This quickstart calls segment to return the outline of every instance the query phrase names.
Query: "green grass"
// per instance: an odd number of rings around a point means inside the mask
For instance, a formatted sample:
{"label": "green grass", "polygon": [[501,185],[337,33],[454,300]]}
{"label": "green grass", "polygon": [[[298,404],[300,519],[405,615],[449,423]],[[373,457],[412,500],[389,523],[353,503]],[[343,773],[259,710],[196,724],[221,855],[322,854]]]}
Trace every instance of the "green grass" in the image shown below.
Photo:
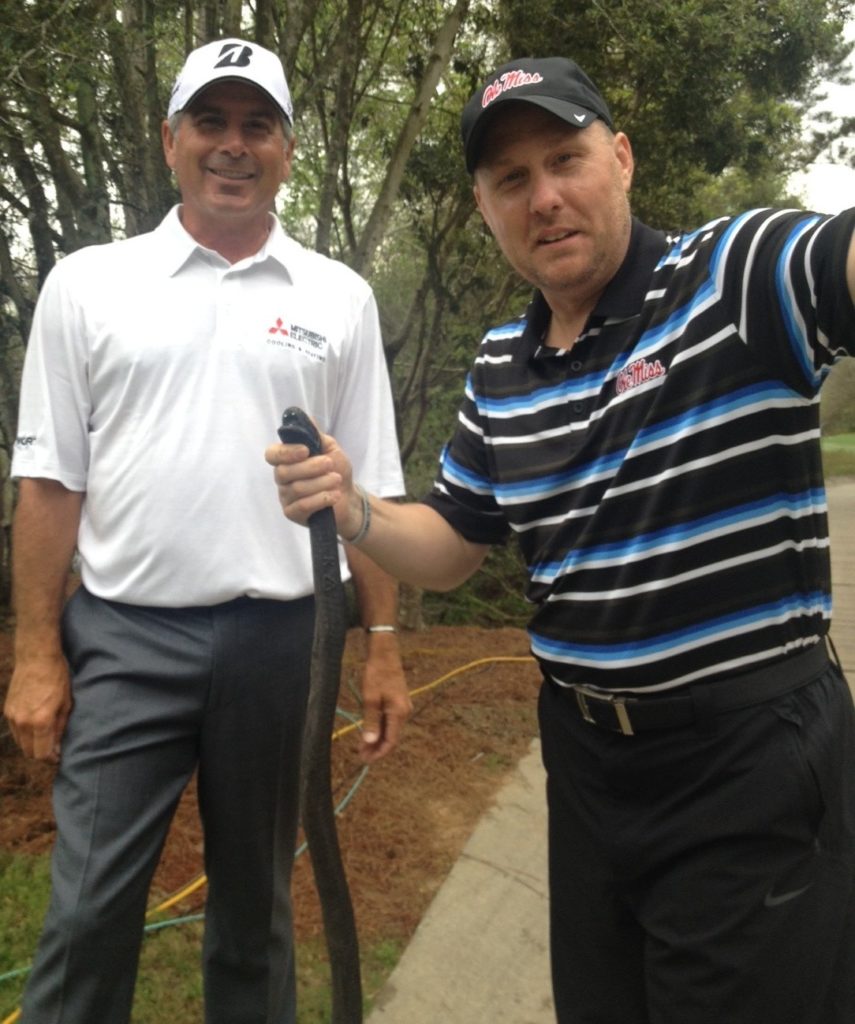
{"label": "green grass", "polygon": [[28,967],[38,936],[48,900],[49,886],[49,856],[32,857],[0,853],[0,966],[0,977],[12,976],[0,983],[0,1021],[4,1021],[17,1005],[26,977],[20,970]]}
{"label": "green grass", "polygon": [[[200,956],[202,923],[190,922],[149,933],[144,941],[133,1011],[133,1024],[195,1024],[202,1021],[203,1013]],[[4,1021],[18,1006],[48,900],[49,886],[49,856],[33,857],[0,853],[0,1021]],[[298,1024],[325,1024],[330,1018],[329,972],[324,940],[320,938],[297,945]],[[403,942],[386,940],[361,949],[363,988],[366,993],[375,994],[393,969],[403,950]]]}
{"label": "green grass", "polygon": [[823,450],[834,451],[846,451],[855,453],[855,433],[845,433],[822,438]]}
{"label": "green grass", "polygon": [[[310,942],[300,943],[297,948],[297,964],[298,1024],[326,1024],[330,1020],[331,1010],[327,954],[323,939],[319,938]],[[360,951],[365,1012],[370,1007],[370,999],[365,998],[365,993],[376,993],[389,975],[403,952],[403,942],[385,940],[369,947],[363,946]]]}
{"label": "green grass", "polygon": [[855,476],[855,433],[846,433],[823,438],[822,445],[824,470],[826,477],[841,476]]}
{"label": "green grass", "polygon": [[200,954],[202,931],[202,923],[189,923],[160,930],[147,936],[143,945],[132,1016],[133,1024],[164,1024],[168,1021],[192,1023],[203,1019],[202,982],[200,968]]}

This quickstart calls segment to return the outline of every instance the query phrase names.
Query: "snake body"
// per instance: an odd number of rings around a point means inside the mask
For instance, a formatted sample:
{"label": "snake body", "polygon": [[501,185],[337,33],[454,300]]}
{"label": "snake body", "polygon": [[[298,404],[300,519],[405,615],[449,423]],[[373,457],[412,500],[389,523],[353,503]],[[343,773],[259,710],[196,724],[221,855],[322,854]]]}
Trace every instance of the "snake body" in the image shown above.
{"label": "snake body", "polygon": [[[303,826],[310,853],[321,907],[331,972],[332,1002],[331,1024],[362,1024],[362,997],[358,940],[352,903],[339,847],[331,782],[331,747],[347,621],[346,601],[341,579],[334,512],[327,507],[311,516],[309,524],[315,594],[315,616],[309,696],[300,762],[300,806]],[[284,444],[305,444],[313,456],[322,450],[318,432],[303,410],[292,407],[285,410],[278,433]]]}

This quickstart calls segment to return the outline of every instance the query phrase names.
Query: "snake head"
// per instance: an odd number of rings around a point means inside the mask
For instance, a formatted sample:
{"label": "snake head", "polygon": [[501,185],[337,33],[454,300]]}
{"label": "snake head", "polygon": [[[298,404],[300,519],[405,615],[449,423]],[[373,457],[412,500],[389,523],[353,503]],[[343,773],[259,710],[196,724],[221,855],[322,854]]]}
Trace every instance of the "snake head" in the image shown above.
{"label": "snake head", "polygon": [[321,445],[320,433],[304,411],[297,407],[288,407],[283,414],[281,424],[277,432],[280,439],[284,444],[303,444],[307,446],[312,457],[321,453]]}

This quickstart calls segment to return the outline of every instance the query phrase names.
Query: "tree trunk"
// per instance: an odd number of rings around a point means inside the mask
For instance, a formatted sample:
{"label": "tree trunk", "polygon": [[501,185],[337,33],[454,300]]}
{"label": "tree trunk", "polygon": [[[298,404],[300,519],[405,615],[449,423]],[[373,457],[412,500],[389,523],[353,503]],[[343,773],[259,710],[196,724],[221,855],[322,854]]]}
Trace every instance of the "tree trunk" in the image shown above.
{"label": "tree trunk", "polygon": [[[125,3],[122,23],[111,17],[107,25],[114,79],[120,99],[120,113],[125,122],[140,127],[126,136],[125,166],[119,172],[124,180],[123,195],[135,195],[136,203],[125,203],[126,230],[129,237],[152,229],[160,222],[164,213],[159,182],[167,179],[159,143],[155,143],[148,132],[138,129],[150,123],[146,97],[149,92],[157,95],[157,83],[146,80],[146,40],[141,8]],[[154,138],[159,140],[159,131]]]}
{"label": "tree trunk", "polygon": [[469,0],[459,0],[438,31],[420,83],[406,120],[400,132],[381,187],[358,246],[352,267],[364,276],[368,273],[377,249],[385,234],[410,153],[429,112],[431,102],[442,73],[451,59],[455,37],[467,12]]}
{"label": "tree trunk", "polygon": [[[23,190],[23,197],[26,204],[26,215],[35,259],[37,288],[40,288],[55,263],[54,244],[56,240],[51,227],[49,202],[44,189],[20,135],[13,131],[0,136],[0,143],[5,150],[10,164]],[[0,101],[0,124],[6,125],[15,123]]]}
{"label": "tree trunk", "polygon": [[[339,174],[347,148],[352,114],[353,95],[360,62],[360,54],[357,43],[363,6],[362,0],[348,0],[346,14],[340,25],[338,34],[330,52],[329,66],[339,68],[332,111],[332,122],[328,129],[326,159],[319,197],[315,249],[326,255],[330,255],[330,240]],[[323,94],[319,98],[319,107],[323,107]]]}

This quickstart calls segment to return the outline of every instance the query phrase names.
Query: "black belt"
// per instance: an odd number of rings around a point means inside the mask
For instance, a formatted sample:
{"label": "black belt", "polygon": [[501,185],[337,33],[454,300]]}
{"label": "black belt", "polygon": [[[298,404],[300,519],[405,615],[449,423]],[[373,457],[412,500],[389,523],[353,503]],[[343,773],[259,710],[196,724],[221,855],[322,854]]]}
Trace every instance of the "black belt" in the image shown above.
{"label": "black belt", "polygon": [[803,652],[786,658],[761,669],[715,682],[688,686],[677,695],[634,697],[623,694],[612,694],[583,685],[559,686],[588,723],[629,736],[642,731],[682,727],[696,723],[701,717],[750,707],[794,690],[810,682],[824,671],[830,663],[825,643],[821,641]]}

